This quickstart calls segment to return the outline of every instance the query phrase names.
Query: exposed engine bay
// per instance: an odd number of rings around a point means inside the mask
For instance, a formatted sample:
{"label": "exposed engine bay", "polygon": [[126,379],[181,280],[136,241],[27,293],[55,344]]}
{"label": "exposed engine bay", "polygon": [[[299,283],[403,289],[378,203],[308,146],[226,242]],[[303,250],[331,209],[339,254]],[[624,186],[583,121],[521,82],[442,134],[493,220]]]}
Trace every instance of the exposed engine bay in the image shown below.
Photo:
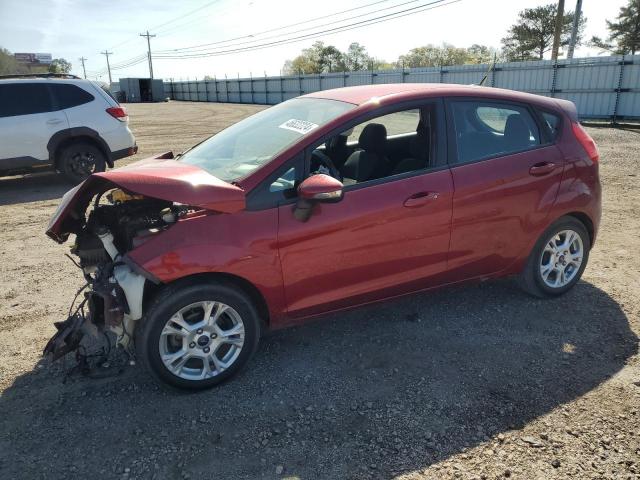
{"label": "exposed engine bay", "polygon": [[[110,331],[116,335],[116,343],[130,353],[130,345],[136,322],[142,317],[142,301],[146,278],[140,274],[126,257],[126,253],[169,228],[189,212],[189,207],[172,202],[129,193],[117,188],[96,195],[93,204],[75,229],[75,242],[70,251],[77,259],[71,258],[82,271],[86,283],[78,292],[72,303],[67,320],[55,324],[58,331],[45,347],[44,354],[52,354],[53,360],[63,357],[67,353],[78,350],[83,337],[90,335],[97,337]],[[77,306],[76,302],[81,293],[83,296]]]}

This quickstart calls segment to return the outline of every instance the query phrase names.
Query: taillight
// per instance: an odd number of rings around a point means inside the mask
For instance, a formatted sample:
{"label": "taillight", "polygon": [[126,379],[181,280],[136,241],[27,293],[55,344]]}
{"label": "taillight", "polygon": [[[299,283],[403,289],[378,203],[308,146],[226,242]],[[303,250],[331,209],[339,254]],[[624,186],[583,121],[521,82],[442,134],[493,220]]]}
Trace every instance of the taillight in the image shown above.
{"label": "taillight", "polygon": [[111,107],[106,109],[106,112],[118,120],[123,122],[127,121],[128,117],[128,115],[124,107],[119,106],[117,107]]}
{"label": "taillight", "polygon": [[599,154],[597,146],[595,142],[592,138],[582,126],[582,125],[577,122],[573,122],[572,125],[573,131],[576,138],[580,143],[585,150],[588,155],[595,164],[599,161]]}

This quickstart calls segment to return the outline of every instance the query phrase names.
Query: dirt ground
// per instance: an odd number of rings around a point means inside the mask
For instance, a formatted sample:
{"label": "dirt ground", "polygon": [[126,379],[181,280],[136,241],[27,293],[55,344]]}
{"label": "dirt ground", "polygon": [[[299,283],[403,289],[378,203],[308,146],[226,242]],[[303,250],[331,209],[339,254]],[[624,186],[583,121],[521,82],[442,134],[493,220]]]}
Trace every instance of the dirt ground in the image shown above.
{"label": "dirt ground", "polygon": [[[41,362],[40,353],[54,331],[53,322],[64,319],[73,295],[82,282],[78,271],[65,256],[69,245],[58,245],[44,235],[46,224],[68,186],[56,175],[0,178],[0,478],[94,478],[356,479],[373,478],[430,479],[640,479],[640,363],[637,350],[640,324],[640,190],[638,182],[640,130],[589,128],[602,150],[601,173],[604,189],[603,223],[583,280],[567,295],[551,301],[537,301],[522,294],[510,279],[436,291],[326,317],[308,325],[268,334],[248,368],[236,379],[216,389],[194,395],[162,390],[134,366],[119,375],[99,379],[65,375],[65,368]],[[171,149],[179,151],[260,108],[256,106],[173,103],[128,106],[141,152],[133,160]]]}

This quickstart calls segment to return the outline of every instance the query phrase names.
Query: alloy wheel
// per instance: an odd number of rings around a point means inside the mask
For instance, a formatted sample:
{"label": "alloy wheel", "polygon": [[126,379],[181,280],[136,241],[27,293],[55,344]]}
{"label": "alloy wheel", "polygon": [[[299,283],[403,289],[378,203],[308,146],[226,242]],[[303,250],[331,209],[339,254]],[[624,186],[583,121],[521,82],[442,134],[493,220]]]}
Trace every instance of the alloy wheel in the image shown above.
{"label": "alloy wheel", "polygon": [[95,158],[93,154],[89,152],[78,152],[73,155],[69,164],[69,168],[73,174],[84,177],[87,177],[93,173],[95,169],[96,163]]}
{"label": "alloy wheel", "polygon": [[164,365],[171,373],[185,380],[201,380],[217,376],[232,366],[242,351],[245,339],[244,323],[238,312],[228,305],[214,301],[202,301],[188,305],[177,312],[164,324],[159,341],[159,350],[161,359]]}
{"label": "alloy wheel", "polygon": [[567,228],[556,233],[549,239],[544,248],[540,260],[539,268],[542,280],[546,286],[553,288],[560,288],[565,286],[571,282],[578,273],[583,262],[584,250],[582,239],[580,235],[575,231]]}

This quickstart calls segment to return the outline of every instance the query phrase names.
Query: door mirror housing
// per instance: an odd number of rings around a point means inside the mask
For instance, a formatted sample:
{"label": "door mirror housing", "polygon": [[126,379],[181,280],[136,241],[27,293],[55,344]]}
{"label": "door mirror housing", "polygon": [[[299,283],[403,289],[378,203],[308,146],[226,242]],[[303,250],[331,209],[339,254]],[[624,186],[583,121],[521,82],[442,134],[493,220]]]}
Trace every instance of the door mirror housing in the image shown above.
{"label": "door mirror housing", "polygon": [[328,203],[334,203],[340,201],[343,196],[343,184],[338,180],[326,174],[316,174],[309,177],[302,182],[297,189],[299,198],[293,212],[296,219],[302,222],[308,221],[312,213],[315,204],[319,202]]}
{"label": "door mirror housing", "polygon": [[316,174],[307,178],[298,186],[298,194],[301,199],[310,202],[336,202],[341,200],[343,195],[343,184],[338,180],[326,174]]}

